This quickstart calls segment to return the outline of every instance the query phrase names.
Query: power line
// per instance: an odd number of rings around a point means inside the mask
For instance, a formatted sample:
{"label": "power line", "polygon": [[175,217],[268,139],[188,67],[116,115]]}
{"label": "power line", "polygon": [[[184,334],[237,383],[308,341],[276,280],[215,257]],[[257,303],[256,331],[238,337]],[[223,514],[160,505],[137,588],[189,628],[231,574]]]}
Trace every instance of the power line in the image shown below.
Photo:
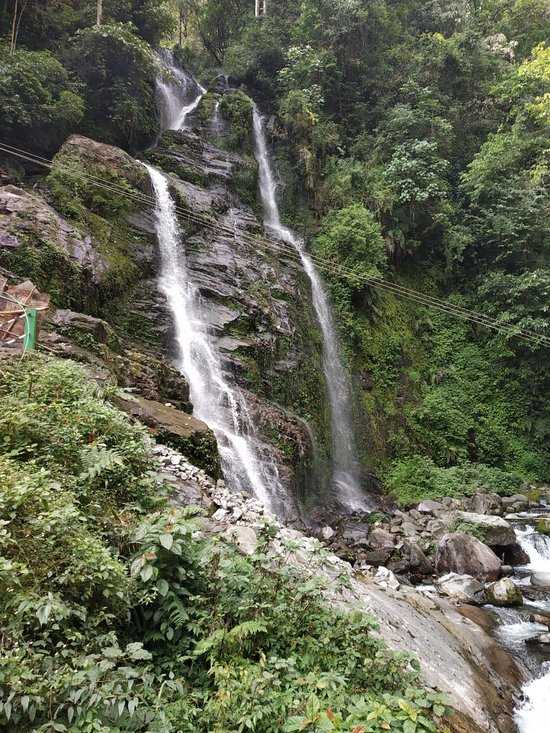
{"label": "power line", "polygon": [[[375,277],[364,277],[339,263],[335,263],[311,253],[304,253],[322,270],[331,275],[349,280],[361,285],[367,284],[374,288],[411,300],[429,308],[433,308],[452,316],[499,332],[511,337],[517,337],[550,348],[550,339],[534,332],[507,326],[487,316],[398,284]],[[155,198],[141,192],[137,193],[128,190],[107,179],[98,177],[82,172],[80,177],[98,188],[153,207],[157,204]],[[300,248],[282,240],[268,239],[259,235],[253,235],[241,230],[238,234],[241,240],[255,247],[262,243],[267,247],[296,261],[300,259]],[[223,233],[232,238],[237,237],[237,229],[218,222],[214,222],[196,212],[192,212],[175,205],[175,211],[178,216],[203,228],[207,228],[217,234]],[[0,150],[38,165],[74,174],[74,170],[61,164],[0,141]]]}

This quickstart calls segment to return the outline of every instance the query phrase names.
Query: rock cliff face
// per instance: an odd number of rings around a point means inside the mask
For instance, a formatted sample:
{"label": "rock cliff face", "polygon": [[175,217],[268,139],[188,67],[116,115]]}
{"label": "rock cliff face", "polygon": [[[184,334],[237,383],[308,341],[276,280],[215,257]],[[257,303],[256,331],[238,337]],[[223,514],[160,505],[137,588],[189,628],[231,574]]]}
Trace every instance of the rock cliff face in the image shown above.
{"label": "rock cliff face", "polygon": [[320,356],[320,338],[312,308],[308,282],[296,257],[288,254],[280,244],[265,237],[262,225],[254,211],[242,199],[253,200],[257,183],[255,165],[246,157],[218,149],[194,132],[165,132],[149,159],[171,175],[172,191],[181,212],[180,221],[184,233],[187,265],[192,279],[203,298],[212,336],[222,356],[225,366],[242,389],[246,390],[253,420],[265,438],[275,448],[283,482],[307,502],[322,493],[321,472],[315,473],[312,440],[307,422],[311,424],[318,439],[317,459],[327,460],[325,445],[329,443],[325,393]]}
{"label": "rock cliff face", "polygon": [[[256,201],[257,171],[252,157],[218,149],[193,132],[167,132],[147,158],[170,175],[172,194],[178,205],[189,273],[203,299],[211,336],[222,357],[223,367],[245,393],[253,421],[278,462],[280,477],[289,494],[289,504],[314,503],[322,497],[330,440],[318,329],[312,309],[308,282],[296,257],[265,237],[261,221],[250,204]],[[167,400],[174,406],[189,411],[187,385],[179,395],[163,381],[155,364],[163,354],[174,354],[173,325],[157,281],[159,267],[152,215],[153,203],[145,166],[119,149],[75,135],[60,149],[41,195],[8,186],[0,190],[0,264],[16,275],[30,274],[39,288],[49,293],[58,309],[48,323],[46,340],[51,350],[107,369],[122,386],[135,388],[146,398]],[[103,363],[96,361],[100,350]]]}

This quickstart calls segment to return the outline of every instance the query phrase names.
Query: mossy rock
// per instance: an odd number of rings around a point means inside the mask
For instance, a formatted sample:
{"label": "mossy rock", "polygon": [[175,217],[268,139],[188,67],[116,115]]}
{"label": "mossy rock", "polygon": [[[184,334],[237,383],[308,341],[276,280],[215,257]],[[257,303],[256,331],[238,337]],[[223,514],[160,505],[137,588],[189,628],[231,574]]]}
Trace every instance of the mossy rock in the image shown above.
{"label": "mossy rock", "polygon": [[214,479],[218,479],[221,475],[220,460],[215,436],[206,424],[191,415],[161,403],[138,396],[117,394],[112,397],[113,403],[120,409],[135,419],[147,426],[158,441],[171,446],[183,453],[193,465],[203,469]]}

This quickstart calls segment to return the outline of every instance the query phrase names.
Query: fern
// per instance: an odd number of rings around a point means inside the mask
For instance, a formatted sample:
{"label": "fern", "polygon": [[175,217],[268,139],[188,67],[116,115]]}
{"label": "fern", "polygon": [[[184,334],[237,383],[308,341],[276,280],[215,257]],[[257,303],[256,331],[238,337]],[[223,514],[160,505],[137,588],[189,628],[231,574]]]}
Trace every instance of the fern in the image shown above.
{"label": "fern", "polygon": [[240,644],[244,641],[261,633],[267,633],[267,627],[264,621],[260,619],[245,621],[232,628],[227,634],[227,639],[228,643]]}
{"label": "fern", "polygon": [[84,470],[80,475],[80,479],[91,481],[95,479],[116,466],[120,467],[124,465],[123,459],[115,450],[109,449],[102,445],[93,445],[82,452],[82,462]]}

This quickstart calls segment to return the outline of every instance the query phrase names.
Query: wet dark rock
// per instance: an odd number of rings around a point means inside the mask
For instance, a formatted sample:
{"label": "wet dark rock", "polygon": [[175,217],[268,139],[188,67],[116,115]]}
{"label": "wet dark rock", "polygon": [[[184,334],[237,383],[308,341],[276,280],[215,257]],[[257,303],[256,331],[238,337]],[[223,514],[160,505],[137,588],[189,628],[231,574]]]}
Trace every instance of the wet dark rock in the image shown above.
{"label": "wet dark rock", "polygon": [[496,580],[500,577],[502,562],[490,548],[471,535],[459,532],[444,535],[438,544],[435,561],[435,565],[437,573],[447,573],[452,572],[470,575],[478,579],[491,581]]}
{"label": "wet dark rock", "polygon": [[368,524],[360,523],[350,523],[343,526],[340,537],[348,546],[368,546],[369,542],[369,534],[370,528]]}
{"label": "wet dark rock", "polygon": [[365,563],[374,567],[385,566],[392,556],[393,552],[393,549],[389,547],[382,547],[380,548],[366,551],[361,553],[361,560]]}
{"label": "wet dark rock", "polygon": [[501,546],[497,545],[492,546],[493,551],[497,554],[506,565],[515,566],[521,566],[529,563],[529,556],[523,549],[519,543],[515,542],[510,544]]}
{"label": "wet dark rock", "polygon": [[397,574],[406,574],[413,582],[417,582],[421,579],[432,574],[434,569],[433,566],[417,543],[413,542],[404,542],[400,550],[397,558],[393,556],[391,562],[388,563],[388,568]]}
{"label": "wet dark rock", "polygon": [[544,633],[528,639],[526,641],[527,644],[535,646],[541,646],[546,648],[550,646],[550,633]]}

